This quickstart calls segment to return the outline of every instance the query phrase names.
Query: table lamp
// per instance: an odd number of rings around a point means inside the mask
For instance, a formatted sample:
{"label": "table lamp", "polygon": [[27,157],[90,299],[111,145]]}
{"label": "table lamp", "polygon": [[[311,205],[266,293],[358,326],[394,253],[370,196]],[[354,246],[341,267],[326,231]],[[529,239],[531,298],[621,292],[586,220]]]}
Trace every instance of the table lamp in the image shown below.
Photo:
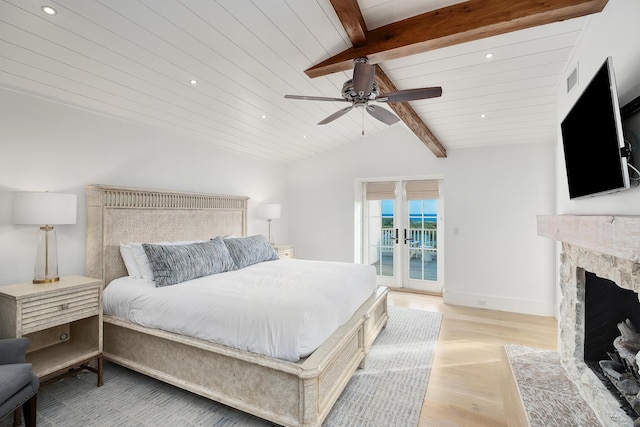
{"label": "table lamp", "polygon": [[270,229],[271,221],[274,219],[279,219],[281,214],[281,205],[276,203],[272,203],[268,204],[263,204],[262,209],[263,217],[267,219],[268,223],[268,237],[269,243],[274,244],[271,240],[271,234]]}
{"label": "table lamp", "polygon": [[13,224],[40,225],[33,283],[38,284],[55,282],[59,280],[58,271],[56,234],[53,225],[66,224],[75,224],[77,215],[77,196],[73,194],[67,194],[44,192],[13,192],[13,210],[12,214]]}

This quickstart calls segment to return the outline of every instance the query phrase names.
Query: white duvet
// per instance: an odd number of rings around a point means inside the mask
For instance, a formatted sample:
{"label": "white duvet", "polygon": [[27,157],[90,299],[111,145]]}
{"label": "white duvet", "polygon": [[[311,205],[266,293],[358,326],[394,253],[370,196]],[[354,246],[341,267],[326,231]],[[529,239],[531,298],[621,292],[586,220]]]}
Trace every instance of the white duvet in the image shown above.
{"label": "white duvet", "polygon": [[369,265],[288,259],[258,263],[236,271],[217,274],[157,289],[153,281],[125,277],[114,280],[104,291],[104,314],[126,319],[140,325],[198,338],[289,361],[296,361],[311,354],[375,292],[376,286],[375,268]]}

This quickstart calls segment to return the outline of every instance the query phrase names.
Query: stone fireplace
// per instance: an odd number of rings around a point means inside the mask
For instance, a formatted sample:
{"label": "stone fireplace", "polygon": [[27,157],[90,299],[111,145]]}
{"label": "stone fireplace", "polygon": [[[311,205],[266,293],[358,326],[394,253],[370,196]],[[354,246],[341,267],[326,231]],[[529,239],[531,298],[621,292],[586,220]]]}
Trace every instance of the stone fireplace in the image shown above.
{"label": "stone fireplace", "polygon": [[640,284],[640,216],[587,216],[559,215],[559,216],[538,216],[538,234],[562,242],[562,252],[560,258],[560,279],[561,299],[559,313],[559,352],[563,366],[571,380],[578,386],[581,395],[595,411],[604,426],[634,426],[634,419],[621,408],[621,404],[587,365],[584,359],[585,343],[585,286],[587,273],[592,273],[599,277],[614,282],[618,287],[639,293]]}

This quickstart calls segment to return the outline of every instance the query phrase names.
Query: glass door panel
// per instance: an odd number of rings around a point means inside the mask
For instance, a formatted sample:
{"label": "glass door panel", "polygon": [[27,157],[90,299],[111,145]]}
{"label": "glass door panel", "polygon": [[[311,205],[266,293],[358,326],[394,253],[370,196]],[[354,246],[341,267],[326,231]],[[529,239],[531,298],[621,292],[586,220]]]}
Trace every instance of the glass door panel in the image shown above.
{"label": "glass door panel", "polygon": [[439,282],[438,243],[438,231],[439,225],[438,216],[438,200],[407,200],[406,220],[408,243],[408,254],[405,269],[408,273],[407,279],[403,285],[411,288],[434,292],[442,292],[442,287]]}
{"label": "glass door panel", "polygon": [[394,286],[393,282],[396,275],[396,237],[397,231],[394,210],[395,200],[369,200],[367,203],[367,213],[368,263],[376,268],[376,273],[378,276],[378,283],[389,286]]}
{"label": "glass door panel", "polygon": [[409,261],[409,278],[420,280],[437,280],[437,200],[410,200],[408,202],[409,210],[408,208],[409,215],[408,220],[410,236]]}

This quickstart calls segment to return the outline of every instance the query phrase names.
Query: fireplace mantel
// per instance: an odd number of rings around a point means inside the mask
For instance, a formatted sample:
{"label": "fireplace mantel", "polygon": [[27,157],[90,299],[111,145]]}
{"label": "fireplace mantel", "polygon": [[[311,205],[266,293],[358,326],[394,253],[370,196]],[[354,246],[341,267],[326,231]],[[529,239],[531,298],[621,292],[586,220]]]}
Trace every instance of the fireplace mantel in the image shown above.
{"label": "fireplace mantel", "polygon": [[635,262],[640,262],[640,216],[610,215],[591,216],[587,215],[538,215],[537,220],[538,236],[546,237],[607,255],[611,255]]}

